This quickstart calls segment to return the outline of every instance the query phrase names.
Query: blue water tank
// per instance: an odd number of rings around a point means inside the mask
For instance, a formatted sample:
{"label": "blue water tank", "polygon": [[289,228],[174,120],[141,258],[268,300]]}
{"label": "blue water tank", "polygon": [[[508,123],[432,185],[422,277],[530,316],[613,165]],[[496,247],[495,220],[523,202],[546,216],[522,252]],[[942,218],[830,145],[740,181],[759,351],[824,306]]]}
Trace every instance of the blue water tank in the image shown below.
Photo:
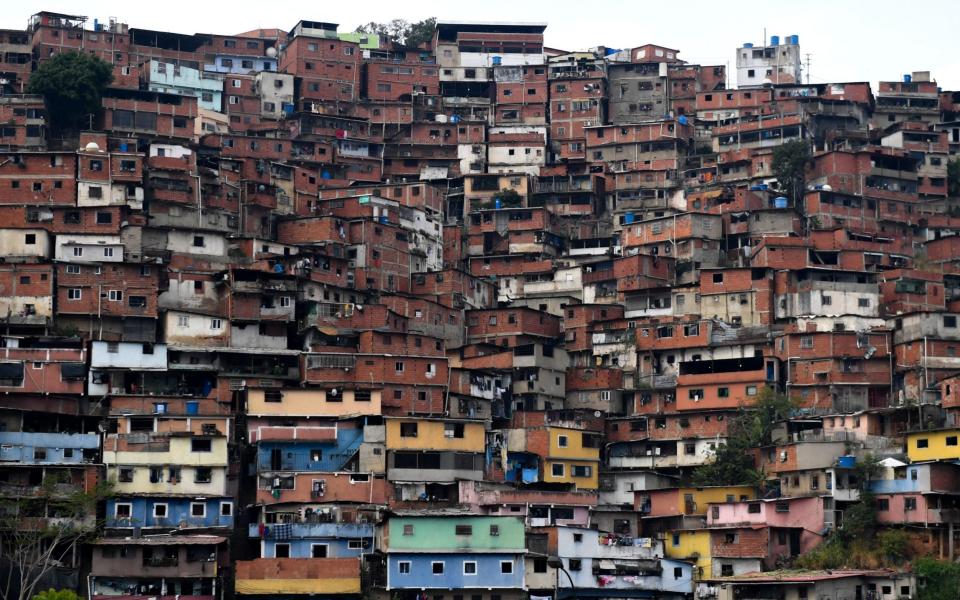
{"label": "blue water tank", "polygon": [[492,62],[493,66],[500,66],[502,63],[502,57],[500,56],[493,56],[492,58]]}
{"label": "blue water tank", "polygon": [[793,45],[798,45],[799,43],[799,36],[797,35],[791,35],[790,38],[790,43]]}
{"label": "blue water tank", "polygon": [[774,207],[778,209],[784,209],[788,207],[788,198],[781,196],[774,198]]}
{"label": "blue water tank", "polygon": [[284,266],[283,264],[278,262],[274,266],[274,272],[280,274],[284,273]]}
{"label": "blue water tank", "polygon": [[185,403],[186,413],[188,415],[197,415],[199,412],[199,401],[188,401]]}
{"label": "blue water tank", "polygon": [[450,117],[450,121],[452,124],[456,124],[460,122],[461,118],[459,115],[453,115]]}
{"label": "blue water tank", "polygon": [[751,43],[744,43],[743,47],[746,48],[753,48],[753,44]]}
{"label": "blue water tank", "polygon": [[387,224],[389,223],[388,218],[386,215],[383,215],[379,217],[379,222],[382,224]]}
{"label": "blue water tank", "polygon": [[778,46],[780,42],[780,37],[775,35],[772,35],[770,39],[770,45],[773,46]]}
{"label": "blue water tank", "polygon": [[904,74],[903,77],[903,82],[906,83],[911,83],[912,81],[912,75],[908,74]]}
{"label": "blue water tank", "polygon": [[499,210],[500,209],[502,208],[502,202],[500,198],[495,198],[495,209]]}
{"label": "blue water tank", "polygon": [[627,213],[624,215],[624,219],[623,223],[628,225],[633,223],[634,221],[634,213]]}
{"label": "blue water tank", "polygon": [[619,49],[611,48],[606,48],[605,52],[605,56],[607,56],[615,54],[621,51]]}
{"label": "blue water tank", "polygon": [[321,174],[322,179],[328,180],[332,178],[331,174],[329,172],[325,171]]}
{"label": "blue water tank", "polygon": [[683,125],[687,125],[688,124],[688,120],[686,116],[684,115],[680,115],[677,120],[678,120],[679,124]]}
{"label": "blue water tank", "polygon": [[128,144],[126,143],[121,143],[119,146],[120,152],[128,152]]}

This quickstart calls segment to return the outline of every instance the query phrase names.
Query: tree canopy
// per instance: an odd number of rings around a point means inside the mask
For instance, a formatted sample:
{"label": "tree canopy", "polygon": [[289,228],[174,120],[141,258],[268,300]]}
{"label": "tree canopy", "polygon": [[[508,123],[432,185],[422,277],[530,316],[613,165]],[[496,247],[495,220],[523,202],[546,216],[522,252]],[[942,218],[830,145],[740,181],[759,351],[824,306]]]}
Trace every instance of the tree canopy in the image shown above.
{"label": "tree canopy", "polygon": [[385,23],[371,22],[358,26],[355,31],[359,32],[378,35],[390,41],[408,46],[415,47],[431,40],[436,23],[436,18],[432,17],[417,22],[411,23],[403,19],[394,19]]}
{"label": "tree canopy", "polygon": [[780,190],[789,195],[794,202],[798,203],[805,187],[805,177],[806,169],[811,160],[811,155],[808,143],[802,140],[794,140],[778,146],[774,149],[772,161],[772,169]]}
{"label": "tree canopy", "polygon": [[42,63],[29,80],[28,93],[43,95],[51,124],[58,130],[78,130],[84,126],[89,115],[98,114],[101,108],[101,96],[104,89],[113,81],[112,66],[94,55],[77,52],[63,52]]}

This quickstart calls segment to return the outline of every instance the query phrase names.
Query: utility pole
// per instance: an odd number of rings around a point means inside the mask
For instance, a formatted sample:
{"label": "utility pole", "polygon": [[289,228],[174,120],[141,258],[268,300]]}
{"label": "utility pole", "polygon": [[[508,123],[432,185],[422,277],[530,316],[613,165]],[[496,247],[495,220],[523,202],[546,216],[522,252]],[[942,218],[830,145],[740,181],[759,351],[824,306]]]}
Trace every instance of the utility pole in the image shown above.
{"label": "utility pole", "polygon": [[806,81],[809,86],[810,82],[810,73],[811,53],[806,53],[805,57],[806,57],[805,65]]}

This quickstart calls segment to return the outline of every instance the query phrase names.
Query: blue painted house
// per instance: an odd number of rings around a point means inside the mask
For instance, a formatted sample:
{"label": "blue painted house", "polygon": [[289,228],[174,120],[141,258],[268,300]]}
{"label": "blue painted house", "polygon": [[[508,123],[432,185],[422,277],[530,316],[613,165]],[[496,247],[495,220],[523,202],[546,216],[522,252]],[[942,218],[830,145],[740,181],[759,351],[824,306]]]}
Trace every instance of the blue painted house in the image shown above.
{"label": "blue painted house", "polygon": [[229,497],[165,497],[143,496],[122,496],[108,499],[106,505],[106,527],[120,529],[148,529],[155,528],[163,530],[197,528],[234,528],[234,500]]}
{"label": "blue painted house", "polygon": [[315,523],[299,522],[286,524],[249,524],[249,537],[261,539],[261,558],[355,558],[374,550],[374,541],[375,527],[373,523]]}
{"label": "blue painted house", "polygon": [[25,465],[73,465],[88,464],[96,462],[100,444],[99,434],[16,432],[0,432],[0,463],[15,463]]}
{"label": "blue painted house", "polygon": [[261,441],[258,445],[258,463],[259,471],[287,471],[332,472],[347,470],[346,466],[356,455],[363,440],[363,429],[338,427],[335,440],[325,441],[301,441],[297,440]]}
{"label": "blue painted house", "polygon": [[454,514],[441,516],[392,516],[386,525],[387,565],[387,590],[460,589],[476,589],[525,590],[525,541],[524,522],[519,518],[464,514]]}

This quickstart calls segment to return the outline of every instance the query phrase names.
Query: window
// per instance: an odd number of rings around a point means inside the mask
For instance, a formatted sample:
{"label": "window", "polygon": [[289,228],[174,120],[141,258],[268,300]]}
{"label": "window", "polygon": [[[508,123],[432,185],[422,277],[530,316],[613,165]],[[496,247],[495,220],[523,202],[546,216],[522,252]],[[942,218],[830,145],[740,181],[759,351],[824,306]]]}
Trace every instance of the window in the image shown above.
{"label": "window", "polygon": [[190,515],[193,517],[200,517],[202,518],[206,516],[206,504],[203,502],[192,502],[190,505]]}
{"label": "window", "polygon": [[876,511],[889,511],[889,499],[885,498],[880,498],[876,500]]}
{"label": "window", "polygon": [[929,447],[929,443],[928,439],[924,438],[920,439],[917,439],[916,444],[917,449],[921,448],[927,448]]}
{"label": "window", "polygon": [[564,465],[560,463],[555,463],[551,465],[551,470],[552,476],[557,477],[564,477],[565,473]]}
{"label": "window", "polygon": [[444,572],[444,567],[445,563],[442,561],[432,561],[432,573],[435,575],[442,575]]}
{"label": "window", "polygon": [[122,518],[130,518],[132,514],[132,504],[128,503],[115,503],[115,518],[121,519]]}
{"label": "window", "polygon": [[757,386],[753,385],[748,385],[745,390],[747,396],[756,396],[758,391]]}
{"label": "window", "polygon": [[476,561],[465,561],[463,564],[463,575],[475,575],[477,572],[477,565]]}
{"label": "window", "polygon": [[592,472],[592,468],[589,466],[576,465],[572,467],[571,472],[572,477],[585,478],[591,476]]}
{"label": "window", "polygon": [[917,508],[917,499],[914,497],[905,497],[904,500],[904,511],[915,511]]}
{"label": "window", "polygon": [[177,327],[184,328],[189,327],[190,323],[190,317],[185,315],[180,315],[177,319]]}
{"label": "window", "polygon": [[472,525],[455,525],[455,535],[462,536],[468,536],[472,535]]}
{"label": "window", "polygon": [[399,374],[404,372],[404,362],[400,361],[396,361],[395,364],[395,372]]}
{"label": "window", "polygon": [[222,319],[216,318],[212,318],[210,321],[210,329],[213,330],[218,330],[222,329],[223,325],[222,324]]}
{"label": "window", "polygon": [[729,396],[729,388],[727,387],[719,387],[717,391],[718,391],[718,397],[721,398],[728,398]]}
{"label": "window", "polygon": [[513,574],[513,561],[500,561],[500,568],[501,574]]}
{"label": "window", "polygon": [[328,544],[318,544],[314,543],[316,544],[311,544],[311,558],[326,558],[328,555]]}
{"label": "window", "polygon": [[682,567],[674,567],[673,571],[673,575],[674,579],[681,579],[683,576],[683,571]]}
{"label": "window", "polygon": [[153,505],[153,516],[156,518],[166,518],[168,514],[168,504],[164,503],[158,503]]}
{"label": "window", "polygon": [[224,516],[228,517],[233,515],[233,502],[220,502],[220,516]]}
{"label": "window", "polygon": [[492,523],[489,527],[489,535],[493,537],[499,536],[500,534],[499,525],[493,524]]}
{"label": "window", "polygon": [[957,324],[957,316],[943,316],[943,323],[944,327],[951,328],[956,328]]}
{"label": "window", "polygon": [[403,535],[406,536],[412,536],[414,533],[414,525],[412,524],[404,524],[403,527]]}
{"label": "window", "polygon": [[67,296],[68,300],[74,301],[76,300],[80,300],[82,296],[82,290],[79,288],[69,288],[67,291]]}
{"label": "window", "polygon": [[103,248],[103,256],[106,257],[113,257],[114,253],[114,249],[110,247],[107,247]]}
{"label": "window", "polygon": [[568,447],[568,436],[564,435],[559,435],[557,440],[558,446],[559,447],[564,448]]}
{"label": "window", "polygon": [[813,338],[810,336],[804,336],[800,338],[800,347],[804,349],[809,349],[813,348]]}
{"label": "window", "polygon": [[411,561],[398,561],[398,573],[403,574],[409,574],[411,571]]}
{"label": "window", "polygon": [[580,571],[582,567],[582,563],[581,559],[568,559],[568,571]]}
{"label": "window", "polygon": [[212,441],[209,439],[191,439],[191,452],[212,452]]}
{"label": "window", "polygon": [[193,239],[193,246],[196,247],[204,247],[205,245],[205,241],[204,236],[194,236]]}
{"label": "window", "polygon": [[400,437],[418,437],[418,423],[400,423]]}
{"label": "window", "polygon": [[118,474],[118,481],[124,483],[133,482],[134,474],[133,468],[120,468]]}
{"label": "window", "polygon": [[277,543],[274,547],[274,556],[277,558],[290,558],[290,543]]}
{"label": "window", "polygon": [[109,290],[109,294],[108,296],[110,301],[123,301],[123,290]]}
{"label": "window", "polygon": [[83,255],[83,248],[81,247],[73,247],[72,249],[72,253],[74,257],[82,257]]}
{"label": "window", "polygon": [[194,483],[210,483],[212,480],[212,467],[198,467],[195,470]]}
{"label": "window", "polygon": [[958,444],[958,437],[956,436],[947,436],[945,442],[946,440],[946,446],[957,446]]}
{"label": "window", "polygon": [[761,504],[759,503],[749,503],[748,506],[748,513],[755,514],[759,514],[761,511]]}

